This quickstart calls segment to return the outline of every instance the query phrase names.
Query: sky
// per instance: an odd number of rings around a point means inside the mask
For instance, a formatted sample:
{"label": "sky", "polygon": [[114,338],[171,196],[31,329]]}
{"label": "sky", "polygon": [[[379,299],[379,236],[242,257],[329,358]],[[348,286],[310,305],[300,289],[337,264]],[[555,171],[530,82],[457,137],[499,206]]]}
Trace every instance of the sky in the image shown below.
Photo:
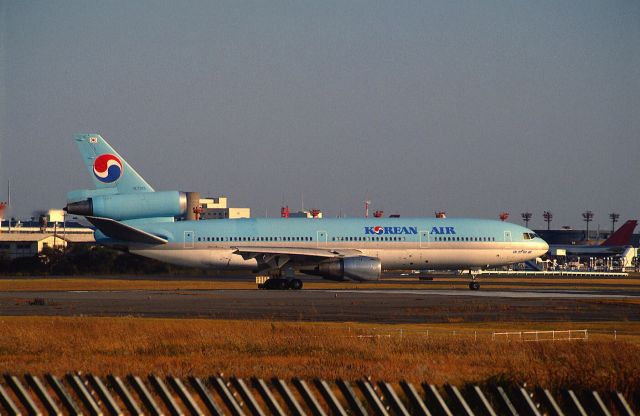
{"label": "sky", "polygon": [[640,2],[634,1],[280,1],[15,1],[0,1],[0,200],[6,200],[6,182],[11,179],[11,216],[28,219],[35,211],[64,207],[68,190],[93,187],[71,136],[77,133],[101,133],[156,190],[200,191],[203,196],[228,195],[231,206],[252,207],[252,216],[277,216],[283,201],[293,209],[321,208],[327,216],[363,216],[363,200],[370,199],[372,208],[404,216],[434,216],[434,211],[445,210],[449,216],[496,218],[501,211],[510,212],[512,221],[521,223],[520,212],[532,212],[531,228],[544,228],[542,212],[549,209],[554,215],[552,226],[584,227],[580,214],[588,209],[596,213],[591,227],[610,228],[608,213],[617,211],[623,219],[640,218]]}

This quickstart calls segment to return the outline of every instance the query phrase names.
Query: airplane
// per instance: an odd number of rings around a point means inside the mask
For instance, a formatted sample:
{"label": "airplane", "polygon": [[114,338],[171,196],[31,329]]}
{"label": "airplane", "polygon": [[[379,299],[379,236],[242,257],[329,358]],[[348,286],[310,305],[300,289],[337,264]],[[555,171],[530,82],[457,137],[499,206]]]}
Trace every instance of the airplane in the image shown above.
{"label": "airplane", "polygon": [[637,225],[637,220],[628,220],[617,230],[609,236],[610,237],[600,244],[589,245],[589,244],[572,245],[562,244],[550,244],[550,253],[554,254],[558,250],[564,250],[567,256],[579,256],[606,257],[620,255],[631,245],[631,239],[634,231]]}
{"label": "airplane", "polygon": [[548,244],[530,229],[502,221],[466,218],[352,218],[319,219],[265,218],[175,221],[186,215],[189,193],[176,191],[155,191],[99,134],[81,134],[74,137],[96,188],[68,192],[66,211],[70,214],[85,216],[96,228],[95,238],[98,243],[142,256],[178,265],[225,270],[242,269],[270,277],[263,286],[268,289],[302,289],[303,283],[298,274],[316,275],[329,280],[371,281],[379,279],[383,270],[410,270],[421,269],[444,270],[470,270],[469,289],[478,290],[477,275],[481,269],[528,261],[548,252]]}

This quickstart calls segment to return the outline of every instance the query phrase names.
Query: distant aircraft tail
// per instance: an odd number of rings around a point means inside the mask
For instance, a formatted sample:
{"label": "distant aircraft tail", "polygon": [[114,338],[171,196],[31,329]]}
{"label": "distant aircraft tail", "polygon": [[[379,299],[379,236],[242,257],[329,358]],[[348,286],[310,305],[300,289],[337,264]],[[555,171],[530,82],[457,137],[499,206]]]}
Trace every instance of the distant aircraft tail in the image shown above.
{"label": "distant aircraft tail", "polygon": [[628,220],[606,240],[600,245],[605,246],[623,246],[630,245],[633,232],[637,225],[637,220]]}
{"label": "distant aircraft tail", "polygon": [[141,192],[154,192],[154,190],[99,134],[80,134],[73,136],[76,142],[91,176],[97,189],[110,190],[116,191],[121,194],[127,194]]}

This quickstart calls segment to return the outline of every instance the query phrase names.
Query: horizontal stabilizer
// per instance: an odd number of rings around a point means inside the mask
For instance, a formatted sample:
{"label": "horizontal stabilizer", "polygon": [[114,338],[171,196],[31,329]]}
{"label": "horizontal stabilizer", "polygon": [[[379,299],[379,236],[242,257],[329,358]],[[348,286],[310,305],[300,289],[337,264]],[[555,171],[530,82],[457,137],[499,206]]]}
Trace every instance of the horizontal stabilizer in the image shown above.
{"label": "horizontal stabilizer", "polygon": [[86,216],[86,219],[92,223],[99,230],[108,237],[118,240],[127,242],[147,244],[165,244],[169,241],[149,233],[114,220],[109,218]]}

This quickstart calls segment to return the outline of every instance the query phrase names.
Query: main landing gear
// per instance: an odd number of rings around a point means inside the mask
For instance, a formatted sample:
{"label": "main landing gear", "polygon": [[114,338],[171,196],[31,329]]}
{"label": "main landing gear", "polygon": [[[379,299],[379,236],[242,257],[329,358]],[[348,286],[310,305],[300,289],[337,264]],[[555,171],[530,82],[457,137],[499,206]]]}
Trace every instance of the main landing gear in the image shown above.
{"label": "main landing gear", "polygon": [[469,284],[469,289],[472,290],[478,290],[480,289],[480,285],[478,281],[477,282],[477,278],[480,273],[480,271],[476,270],[470,270],[471,281]]}
{"label": "main landing gear", "polygon": [[299,290],[303,288],[303,283],[300,279],[270,278],[263,283],[258,285],[258,289],[275,290],[285,290],[289,289],[294,290]]}

